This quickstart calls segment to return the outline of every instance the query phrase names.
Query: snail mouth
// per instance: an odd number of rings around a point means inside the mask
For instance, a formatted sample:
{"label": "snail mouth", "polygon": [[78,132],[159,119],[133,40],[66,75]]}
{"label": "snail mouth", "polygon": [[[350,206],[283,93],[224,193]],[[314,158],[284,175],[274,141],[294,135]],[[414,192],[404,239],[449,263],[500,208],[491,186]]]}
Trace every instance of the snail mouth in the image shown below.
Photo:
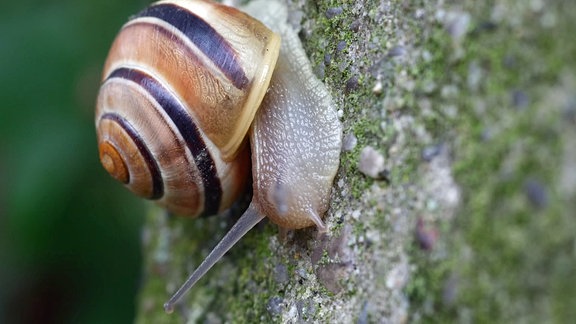
{"label": "snail mouth", "polygon": [[101,163],[105,169],[112,177],[126,185],[131,191],[140,196],[145,198],[154,200],[162,198],[164,194],[164,187],[159,166],[144,141],[130,123],[118,114],[112,113],[105,113],[100,118],[98,127],[99,141],[99,151]]}

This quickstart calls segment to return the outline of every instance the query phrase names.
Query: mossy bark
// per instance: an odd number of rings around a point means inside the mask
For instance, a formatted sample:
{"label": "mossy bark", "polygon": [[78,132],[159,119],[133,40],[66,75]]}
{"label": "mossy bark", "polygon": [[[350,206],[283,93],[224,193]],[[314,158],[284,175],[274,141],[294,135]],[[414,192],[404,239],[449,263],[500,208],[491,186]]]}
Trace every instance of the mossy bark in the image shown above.
{"label": "mossy bark", "polygon": [[[139,297],[138,322],[348,322],[465,321],[556,320],[561,323],[574,318],[576,251],[576,94],[576,45],[572,31],[576,29],[576,3],[569,1],[460,1],[294,1],[290,3],[292,22],[301,26],[300,36],[320,78],[328,85],[343,117],[345,143],[340,170],[333,186],[331,210],[325,215],[329,233],[322,237],[313,229],[299,230],[280,238],[276,227],[265,223],[249,233],[187,296],[185,302],[171,315],[164,314],[162,305],[235,221],[230,216],[195,220],[173,218],[151,205],[143,236],[144,259],[142,289]],[[365,176],[358,168],[359,162],[376,162],[376,177]],[[368,145],[377,152],[376,156],[360,154]]]}

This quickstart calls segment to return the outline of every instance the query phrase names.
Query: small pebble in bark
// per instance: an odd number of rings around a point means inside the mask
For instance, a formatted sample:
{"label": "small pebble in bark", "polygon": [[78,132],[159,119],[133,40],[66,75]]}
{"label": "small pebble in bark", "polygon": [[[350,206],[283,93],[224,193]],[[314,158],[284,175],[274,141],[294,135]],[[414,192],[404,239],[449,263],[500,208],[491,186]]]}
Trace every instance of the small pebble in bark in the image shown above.
{"label": "small pebble in bark", "polygon": [[286,283],[288,280],[288,271],[287,267],[283,264],[277,264],[274,268],[274,278],[277,283],[280,284]]}
{"label": "small pebble in bark", "polygon": [[329,291],[336,294],[344,290],[343,281],[350,276],[349,275],[353,268],[353,264],[350,262],[344,263],[332,263],[323,265],[317,269],[316,274],[319,282]]}
{"label": "small pebble in bark", "polygon": [[407,51],[405,47],[400,45],[398,45],[389,50],[387,54],[388,57],[397,57],[406,55]]}
{"label": "small pebble in bark", "polygon": [[381,94],[383,89],[383,85],[381,81],[379,79],[375,84],[372,90],[373,93],[377,95],[379,95]]}
{"label": "small pebble in bark", "polygon": [[349,276],[354,267],[353,260],[353,255],[348,245],[352,229],[351,225],[345,225],[338,236],[330,238],[324,237],[314,249],[311,255],[311,260],[313,264],[317,266],[315,271],[317,279],[326,289],[336,294],[344,289],[343,283]]}
{"label": "small pebble in bark", "polygon": [[337,44],[336,48],[336,52],[339,53],[343,51],[347,46],[347,45],[346,41],[341,41]]}
{"label": "small pebble in bark", "polygon": [[385,171],[384,158],[380,153],[370,146],[367,146],[362,149],[360,156],[360,160],[358,166],[359,170],[364,174],[370,177],[375,178],[381,178],[384,171]]}
{"label": "small pebble in bark", "polygon": [[316,310],[316,306],[312,300],[299,300],[296,302],[296,306],[298,311],[298,315],[300,322],[305,322],[310,316],[314,314]]}
{"label": "small pebble in bark", "polygon": [[437,156],[439,155],[442,149],[442,144],[436,144],[438,145],[434,145],[428,146],[422,149],[421,156],[424,161],[429,162]]}
{"label": "small pebble in bark", "polygon": [[455,12],[450,12],[446,13],[445,19],[444,24],[445,22],[445,28],[452,38],[456,42],[460,41],[467,32],[470,24],[471,19],[470,15],[466,12],[459,12],[453,11]]}
{"label": "small pebble in bark", "polygon": [[357,89],[359,85],[359,81],[358,76],[354,75],[346,82],[346,93],[349,93]]}
{"label": "small pebble in bark", "polygon": [[457,277],[453,274],[449,276],[449,277],[444,283],[444,285],[442,293],[442,300],[444,305],[449,306],[453,306],[456,301],[458,293],[458,282]]}
{"label": "small pebble in bark", "polygon": [[358,209],[354,210],[351,214],[351,216],[354,220],[358,220],[359,219],[361,215],[361,211]]}
{"label": "small pebble in bark", "polygon": [[433,249],[437,241],[438,237],[438,233],[437,229],[430,225],[426,225],[423,219],[419,218],[417,221],[416,229],[415,233],[417,241],[420,247],[424,250],[429,251]]}
{"label": "small pebble in bark", "polygon": [[267,304],[266,308],[269,313],[273,316],[276,316],[281,314],[283,307],[283,300],[281,297],[275,296],[270,298]]}
{"label": "small pebble in bark", "polygon": [[528,106],[530,102],[529,98],[527,93],[521,90],[515,89],[517,90],[512,91],[512,100],[511,100],[514,107],[519,108],[524,108]]}
{"label": "small pebble in bark", "polygon": [[341,7],[334,7],[326,10],[325,15],[328,19],[330,19],[342,14],[343,10],[343,8]]}
{"label": "small pebble in bark", "polygon": [[331,61],[331,54],[325,54],[324,57],[324,63],[326,66],[330,65]]}
{"label": "small pebble in bark", "polygon": [[489,32],[493,32],[498,28],[498,24],[494,22],[490,21],[483,21],[477,25],[471,33],[472,35],[476,36],[482,33]]}
{"label": "small pebble in bark", "polygon": [[348,152],[353,150],[356,147],[357,143],[357,139],[354,133],[349,133],[344,136],[343,141],[342,149],[344,152]]}
{"label": "small pebble in bark", "polygon": [[302,268],[300,268],[296,270],[296,274],[302,279],[306,280],[308,276],[306,270]]}
{"label": "small pebble in bark", "polygon": [[547,191],[544,185],[539,181],[535,179],[527,179],[524,184],[524,190],[525,194],[530,202],[533,206],[539,209],[544,209],[548,204],[548,196]]}
{"label": "small pebble in bark", "polygon": [[350,24],[349,29],[354,32],[358,32],[360,30],[360,26],[361,24],[360,20],[356,20]]}

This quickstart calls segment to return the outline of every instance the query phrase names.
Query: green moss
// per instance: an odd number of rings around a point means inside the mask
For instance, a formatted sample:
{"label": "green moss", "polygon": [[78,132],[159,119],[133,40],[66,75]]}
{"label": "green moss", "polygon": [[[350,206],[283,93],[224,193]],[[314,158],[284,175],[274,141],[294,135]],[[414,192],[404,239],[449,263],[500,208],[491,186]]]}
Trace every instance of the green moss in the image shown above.
{"label": "green moss", "polygon": [[[574,63],[575,43],[563,41],[576,26],[564,13],[568,9],[563,6],[547,6],[545,11],[557,17],[557,25],[546,32],[541,32],[538,20],[524,18],[518,26],[501,21],[496,29],[482,30],[482,23],[490,20],[491,9],[481,9],[470,5],[469,9],[474,19],[474,30],[464,41],[465,56],[456,61],[449,60],[451,45],[448,38],[434,34],[428,41],[441,55],[435,55],[432,61],[422,69],[431,68],[425,76],[440,84],[457,84],[460,91],[456,98],[447,100],[432,92],[430,99],[435,102],[438,115],[427,120],[429,127],[441,129],[436,136],[445,136],[445,130],[455,129],[450,132],[455,151],[454,173],[463,193],[461,208],[454,223],[442,231],[442,237],[447,243],[449,257],[437,260],[416,248],[412,253],[420,269],[407,289],[415,310],[415,318],[437,321],[461,321],[470,318],[473,322],[548,321],[567,322],[574,318],[573,297],[576,293],[576,285],[568,278],[576,274],[573,243],[576,226],[569,215],[575,208],[574,200],[566,202],[559,187],[559,175],[566,130],[574,126],[563,120],[562,109],[558,102],[549,102],[552,92],[557,96],[570,95],[568,90],[562,90],[562,71],[569,71],[573,78],[576,67]],[[484,75],[478,90],[468,88],[465,82],[471,63],[478,62]],[[443,102],[458,105],[459,116],[453,120],[444,120],[438,108]],[[514,103],[514,94],[528,96],[528,103]],[[537,190],[536,197],[530,198],[529,190]],[[446,296],[450,292],[457,294],[454,300]],[[527,12],[516,12],[520,16]],[[572,4],[571,13],[576,9]]]}
{"label": "green moss", "polygon": [[[234,288],[226,299],[229,299],[222,306],[229,305],[228,308],[235,321],[248,323],[261,321],[261,316],[264,314],[270,315],[266,308],[270,299],[278,290],[271,274],[274,270],[270,261],[272,256],[268,244],[270,235],[278,235],[272,226],[266,226],[265,231],[257,231],[257,233],[249,233],[243,240],[239,247],[231,256],[237,260],[236,267],[242,271],[233,279]],[[247,258],[245,254],[250,254]]]}

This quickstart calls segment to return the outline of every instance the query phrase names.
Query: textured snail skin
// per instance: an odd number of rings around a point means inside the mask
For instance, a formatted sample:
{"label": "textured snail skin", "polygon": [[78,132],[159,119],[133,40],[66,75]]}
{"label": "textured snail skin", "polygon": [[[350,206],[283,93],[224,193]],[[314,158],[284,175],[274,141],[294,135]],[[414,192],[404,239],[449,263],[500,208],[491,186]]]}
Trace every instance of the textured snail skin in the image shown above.
{"label": "textured snail skin", "polygon": [[262,212],[273,222],[284,228],[295,229],[316,225],[320,230],[325,230],[321,218],[328,208],[331,187],[338,168],[341,145],[342,128],[331,97],[325,86],[316,78],[296,32],[287,23],[287,9],[277,2],[257,1],[244,8],[247,12],[281,35],[282,40],[279,58],[274,71],[268,92],[253,123],[251,135],[254,199],[258,204]]}
{"label": "textured snail skin", "polygon": [[325,87],[314,75],[308,60],[296,33],[287,23],[287,9],[276,1],[254,1],[244,9],[283,37],[280,53],[269,89],[255,118],[250,135],[250,141],[252,150],[253,186],[254,193],[252,202],[245,213],[173,296],[163,305],[168,314],[174,310],[174,306],[183,296],[228,250],[262,219],[266,216],[273,222],[284,228],[295,229],[315,225],[321,232],[326,230],[321,218],[328,208],[331,187],[338,168],[342,134],[341,124],[330,95]]}

